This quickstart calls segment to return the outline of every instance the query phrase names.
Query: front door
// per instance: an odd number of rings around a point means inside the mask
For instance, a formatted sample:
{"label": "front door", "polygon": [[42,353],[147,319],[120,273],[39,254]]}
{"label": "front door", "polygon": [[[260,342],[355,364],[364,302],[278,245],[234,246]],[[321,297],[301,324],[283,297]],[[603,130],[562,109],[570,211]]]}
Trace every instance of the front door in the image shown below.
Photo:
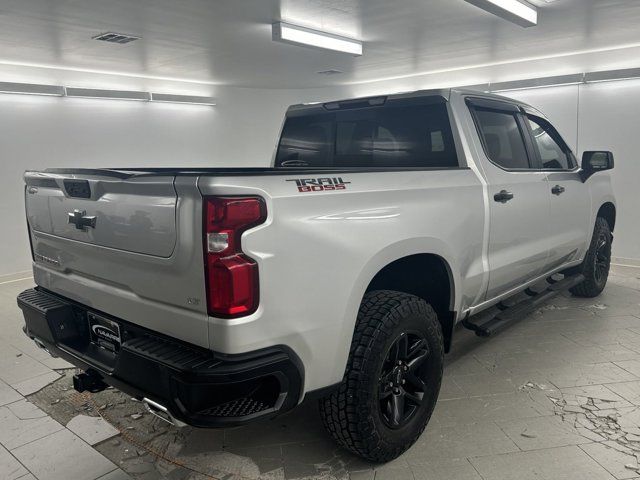
{"label": "front door", "polygon": [[545,171],[549,185],[548,194],[550,201],[549,238],[550,248],[547,268],[551,270],[572,261],[583,257],[591,237],[589,194],[580,176],[576,160],[570,149],[556,130],[548,121],[527,111],[526,120],[530,131],[535,154],[541,170]]}

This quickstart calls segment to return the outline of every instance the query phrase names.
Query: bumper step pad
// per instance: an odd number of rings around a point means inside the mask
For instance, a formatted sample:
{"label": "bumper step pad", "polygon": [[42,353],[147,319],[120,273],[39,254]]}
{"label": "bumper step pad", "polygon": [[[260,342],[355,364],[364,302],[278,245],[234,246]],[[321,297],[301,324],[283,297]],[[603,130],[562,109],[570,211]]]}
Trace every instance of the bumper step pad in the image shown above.
{"label": "bumper step pad", "polygon": [[228,402],[224,403],[200,412],[198,413],[203,416],[222,417],[241,417],[258,413],[271,407],[270,406],[258,400],[251,398],[241,398]]}

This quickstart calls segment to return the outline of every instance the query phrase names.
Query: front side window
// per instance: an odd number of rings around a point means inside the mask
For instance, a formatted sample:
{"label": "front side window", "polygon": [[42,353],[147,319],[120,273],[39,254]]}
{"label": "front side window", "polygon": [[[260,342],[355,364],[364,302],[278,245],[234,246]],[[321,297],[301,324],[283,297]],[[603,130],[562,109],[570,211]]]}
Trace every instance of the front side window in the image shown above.
{"label": "front side window", "polygon": [[477,120],[478,126],[485,148],[486,154],[492,162],[501,167],[507,169],[529,169],[530,165],[522,133],[516,117],[516,113],[499,111],[486,109],[476,109],[475,113]]}
{"label": "front side window", "polygon": [[548,122],[533,116],[527,116],[532,133],[534,144],[542,164],[542,169],[561,169],[568,170],[574,167],[572,159],[568,148],[564,143],[559,135]]}
{"label": "front side window", "polygon": [[441,103],[432,105],[386,106],[352,109],[309,115],[293,116],[286,120],[276,158],[276,167],[298,166],[321,167],[398,167],[437,168],[458,167],[458,160],[446,105]]}

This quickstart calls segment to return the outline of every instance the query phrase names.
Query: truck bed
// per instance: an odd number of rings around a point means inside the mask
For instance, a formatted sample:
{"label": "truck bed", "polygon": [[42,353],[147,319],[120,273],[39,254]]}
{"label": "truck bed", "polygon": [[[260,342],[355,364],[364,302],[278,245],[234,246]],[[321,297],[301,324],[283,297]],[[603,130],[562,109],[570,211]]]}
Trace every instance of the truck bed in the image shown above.
{"label": "truck bed", "polygon": [[[65,175],[101,175],[124,179],[137,176],[152,175],[196,176],[201,175],[224,176],[261,176],[288,175],[296,173],[315,174],[366,173],[371,172],[392,172],[442,170],[441,168],[390,167],[344,167],[340,168],[300,167],[201,167],[194,168],[174,167],[143,167],[141,168],[109,168],[95,169],[73,168],[50,168],[41,171],[47,173]],[[458,167],[458,169],[467,167]]]}

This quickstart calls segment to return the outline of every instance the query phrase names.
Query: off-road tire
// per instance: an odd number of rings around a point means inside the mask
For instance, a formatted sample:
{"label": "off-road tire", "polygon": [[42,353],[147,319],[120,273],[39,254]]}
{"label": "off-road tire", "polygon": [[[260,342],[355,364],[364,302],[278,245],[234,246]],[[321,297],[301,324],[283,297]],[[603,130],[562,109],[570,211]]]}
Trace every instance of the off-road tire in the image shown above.
{"label": "off-road tire", "polygon": [[[574,295],[580,297],[592,298],[598,296],[604,289],[606,285],[610,266],[612,236],[609,224],[603,217],[597,217],[591,242],[582,265],[577,269],[577,273],[582,273],[586,279],[582,282],[569,290]],[[604,271],[598,274],[597,269],[599,260],[603,266]],[[607,243],[604,246],[600,245],[602,239]]]}
{"label": "off-road tire", "polygon": [[[341,385],[329,395],[320,400],[320,411],[325,427],[338,444],[360,457],[375,462],[387,462],[399,456],[415,443],[428,423],[436,403],[441,383],[444,358],[443,336],[436,313],[430,305],[418,297],[394,291],[381,290],[369,292],[365,295],[360,307],[345,374]],[[392,428],[384,421],[379,390],[382,371],[391,348],[405,332],[415,332],[425,339],[428,352],[421,371],[421,378],[427,387],[422,398],[422,403],[408,419],[406,425]]]}

